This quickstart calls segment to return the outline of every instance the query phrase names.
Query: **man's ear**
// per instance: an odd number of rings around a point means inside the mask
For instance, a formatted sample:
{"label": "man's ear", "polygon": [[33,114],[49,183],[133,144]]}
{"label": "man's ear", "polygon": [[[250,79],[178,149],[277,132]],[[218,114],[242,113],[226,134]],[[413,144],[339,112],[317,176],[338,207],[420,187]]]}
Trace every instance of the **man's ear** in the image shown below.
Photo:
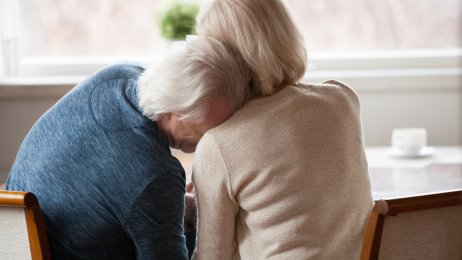
{"label": "man's ear", "polygon": [[180,120],[181,116],[181,114],[174,112],[170,113],[169,114],[170,118],[174,118],[178,120]]}
{"label": "man's ear", "polygon": [[157,117],[161,120],[170,120],[173,116],[174,113],[163,113],[161,114]]}
{"label": "man's ear", "polygon": [[156,121],[159,128],[164,134],[169,132],[170,130],[170,125],[172,122],[172,117],[173,119],[172,113],[162,113],[164,114],[159,114],[157,119]]}

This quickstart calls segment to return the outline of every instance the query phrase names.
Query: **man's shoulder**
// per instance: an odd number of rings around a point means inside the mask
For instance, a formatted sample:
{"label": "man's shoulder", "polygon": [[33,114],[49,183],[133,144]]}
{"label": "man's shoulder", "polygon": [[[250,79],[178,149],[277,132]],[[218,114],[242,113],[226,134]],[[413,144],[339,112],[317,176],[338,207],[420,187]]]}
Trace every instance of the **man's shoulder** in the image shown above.
{"label": "man's shoulder", "polygon": [[137,127],[144,127],[149,121],[142,115],[138,105],[137,88],[137,81],[139,77],[144,70],[143,66],[133,63],[119,63],[108,66],[102,69],[89,78],[88,90],[90,97],[89,101],[93,116],[99,126],[108,131],[119,131],[126,130]]}
{"label": "man's shoulder", "polygon": [[103,68],[96,73],[93,77],[99,78],[104,81],[104,80],[117,79],[137,79],[142,72],[144,72],[144,67],[140,64],[133,62],[121,62],[119,63],[112,64]]}

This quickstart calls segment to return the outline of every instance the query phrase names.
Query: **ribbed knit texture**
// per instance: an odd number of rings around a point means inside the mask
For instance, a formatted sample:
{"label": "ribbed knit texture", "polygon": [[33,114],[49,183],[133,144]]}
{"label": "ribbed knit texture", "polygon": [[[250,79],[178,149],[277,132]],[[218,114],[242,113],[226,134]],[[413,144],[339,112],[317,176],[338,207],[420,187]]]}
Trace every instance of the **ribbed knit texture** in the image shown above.
{"label": "ribbed knit texture", "polygon": [[358,97],[350,88],[336,81],[330,81],[323,84],[290,86],[272,96],[254,100],[248,103],[225,123],[207,133],[201,140],[196,150],[193,177],[197,193],[199,215],[198,242],[195,259],[358,259],[365,222],[373,204],[362,135]]}
{"label": "ribbed knit texture", "polygon": [[98,259],[188,259],[183,227],[185,183],[185,173],[178,160],[171,155],[167,138],[158,130],[156,123],[143,116],[138,106],[137,79],[144,69],[136,64],[124,63],[109,66],[97,72],[78,85],[51,108],[35,123],[22,144],[10,173],[6,188],[10,190],[31,191],[37,196],[42,210],[53,259]]}

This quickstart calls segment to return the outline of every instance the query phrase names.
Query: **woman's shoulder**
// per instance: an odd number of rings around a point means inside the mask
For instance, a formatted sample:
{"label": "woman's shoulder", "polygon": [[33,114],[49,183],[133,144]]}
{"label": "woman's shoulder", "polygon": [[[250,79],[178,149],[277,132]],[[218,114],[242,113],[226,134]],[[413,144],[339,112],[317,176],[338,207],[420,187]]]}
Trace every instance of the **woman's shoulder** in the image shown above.
{"label": "woman's shoulder", "polygon": [[348,85],[345,83],[338,80],[330,79],[332,80],[328,80],[321,83],[300,83],[295,86],[297,87],[309,89],[312,89],[316,91],[323,91],[321,90],[329,91],[346,92],[353,95],[356,95],[355,91]]}
{"label": "woman's shoulder", "polygon": [[322,83],[312,84],[307,84],[301,83],[297,85],[297,87],[306,91],[314,93],[318,96],[330,99],[336,98],[345,100],[352,103],[359,104],[359,98],[356,92],[347,84],[337,80],[327,80]]}

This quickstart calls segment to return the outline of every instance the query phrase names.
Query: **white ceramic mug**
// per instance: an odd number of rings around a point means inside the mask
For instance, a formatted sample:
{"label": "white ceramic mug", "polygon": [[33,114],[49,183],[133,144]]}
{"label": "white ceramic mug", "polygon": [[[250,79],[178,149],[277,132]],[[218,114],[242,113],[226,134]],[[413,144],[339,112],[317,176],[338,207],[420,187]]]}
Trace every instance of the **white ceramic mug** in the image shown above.
{"label": "white ceramic mug", "polygon": [[393,149],[403,154],[410,155],[419,155],[423,148],[427,147],[427,130],[424,128],[398,128],[393,130],[391,144]]}

